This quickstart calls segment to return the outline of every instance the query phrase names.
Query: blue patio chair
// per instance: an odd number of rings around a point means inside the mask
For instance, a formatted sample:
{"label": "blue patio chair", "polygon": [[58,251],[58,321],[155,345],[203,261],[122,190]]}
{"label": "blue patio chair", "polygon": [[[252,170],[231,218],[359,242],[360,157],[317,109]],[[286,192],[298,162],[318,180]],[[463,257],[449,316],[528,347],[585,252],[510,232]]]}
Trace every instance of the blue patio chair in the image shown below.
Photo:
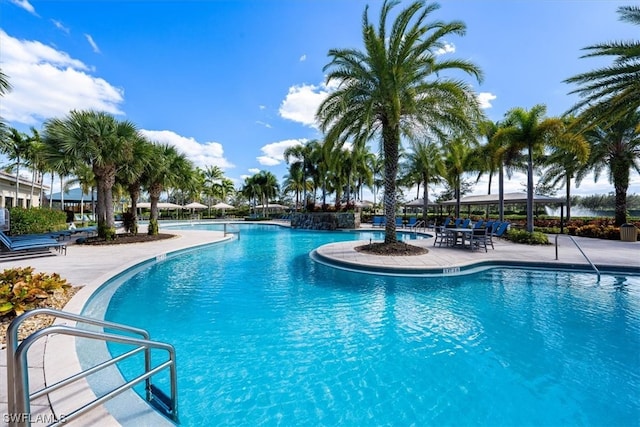
{"label": "blue patio chair", "polygon": [[415,217],[410,217],[407,225],[410,229],[411,228],[416,225],[417,221],[417,218]]}
{"label": "blue patio chair", "polygon": [[494,227],[495,232],[494,230],[493,236],[500,238],[501,237],[506,233],[510,225],[510,223],[508,222],[502,222],[497,229]]}
{"label": "blue patio chair", "polygon": [[399,227],[403,228],[404,226],[403,222],[403,218],[399,217],[396,217],[396,225],[397,229]]}
{"label": "blue patio chair", "polygon": [[473,229],[483,228],[484,220],[480,219],[473,225]]}
{"label": "blue patio chair", "polygon": [[463,220],[462,218],[457,218],[454,223],[455,228],[460,228]]}
{"label": "blue patio chair", "polygon": [[449,217],[447,217],[442,225],[442,227],[447,227],[451,221],[451,218]]}
{"label": "blue patio chair", "polygon": [[381,227],[382,225],[382,221],[383,217],[378,216],[374,216],[372,220],[372,226],[375,227]]}
{"label": "blue patio chair", "polygon": [[460,225],[460,228],[468,228],[471,221],[470,218],[465,218]]}

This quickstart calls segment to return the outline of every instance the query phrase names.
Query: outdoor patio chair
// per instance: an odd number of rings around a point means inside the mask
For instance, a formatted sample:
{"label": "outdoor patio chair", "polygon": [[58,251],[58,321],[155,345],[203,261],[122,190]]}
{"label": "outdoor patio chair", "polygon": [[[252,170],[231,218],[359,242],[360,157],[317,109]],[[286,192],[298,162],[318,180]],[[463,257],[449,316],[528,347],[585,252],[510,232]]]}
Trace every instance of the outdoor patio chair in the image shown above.
{"label": "outdoor patio chair", "polygon": [[448,231],[446,227],[442,226],[437,226],[433,229],[435,230],[434,239],[434,246],[439,245],[441,248],[443,244],[446,246],[452,246],[454,237],[452,233]]}
{"label": "outdoor patio chair", "polygon": [[481,219],[474,223],[473,228],[474,229],[482,228],[484,223],[484,220]]}
{"label": "outdoor patio chair", "polygon": [[511,223],[507,222],[502,222],[497,228],[494,224],[494,229],[493,236],[499,238],[503,236],[507,231]]}
{"label": "outdoor patio chair", "polygon": [[478,228],[472,230],[470,238],[470,248],[473,252],[477,247],[478,251],[483,246],[486,252],[488,252],[487,245],[489,237],[488,236],[488,232],[487,228]]}
{"label": "outdoor patio chair", "polygon": [[396,228],[404,228],[403,219],[404,218],[398,217],[396,217]]}
{"label": "outdoor patio chair", "polygon": [[66,244],[49,237],[37,237],[20,239],[14,240],[2,232],[0,230],[0,242],[12,252],[23,251],[27,251],[41,249],[47,249],[54,248],[57,250],[66,254]]}
{"label": "outdoor patio chair", "polygon": [[417,221],[417,218],[415,217],[410,217],[407,225],[410,229],[411,228],[416,225]]}
{"label": "outdoor patio chair", "polygon": [[469,225],[471,221],[470,218],[465,218],[460,225],[460,228],[467,228]]}

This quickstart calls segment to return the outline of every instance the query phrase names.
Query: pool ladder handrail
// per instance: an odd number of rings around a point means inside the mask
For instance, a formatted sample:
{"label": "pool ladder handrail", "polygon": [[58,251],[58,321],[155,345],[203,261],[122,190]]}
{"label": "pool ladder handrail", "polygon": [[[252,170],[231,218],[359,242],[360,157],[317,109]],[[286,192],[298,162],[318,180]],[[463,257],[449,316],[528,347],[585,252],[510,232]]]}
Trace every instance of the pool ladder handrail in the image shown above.
{"label": "pool ladder handrail", "polygon": [[239,227],[234,227],[234,225],[230,223],[225,222],[223,225],[224,229],[223,230],[225,238],[228,234],[237,234],[238,241],[240,238],[240,231]]}
{"label": "pool ladder handrail", "polygon": [[421,225],[426,231],[426,224],[424,220],[419,220],[421,221],[418,221],[414,224],[410,226],[410,228],[413,232],[416,237],[417,235],[418,229]]}
{"label": "pool ladder handrail", "polygon": [[[153,407],[175,422],[178,422],[177,401],[177,379],[175,349],[169,344],[150,340],[150,335],[146,330],[47,308],[37,308],[24,313],[13,320],[7,330],[7,381],[9,426],[30,426],[30,401],[43,396],[117,363],[142,351],[145,351],[145,373],[125,383],[68,414],[50,425],[61,425],[82,415],[145,380],[146,399]],[[132,350],[98,364],[30,394],[27,358],[27,353],[32,344],[41,338],[53,334],[67,335],[138,346]],[[116,333],[99,332],[81,329],[76,326],[54,325],[46,327],[30,335],[18,345],[18,329],[25,320],[36,315],[47,315],[103,328],[140,335],[142,339]],[[157,373],[168,368],[169,370],[171,392],[169,397],[151,383],[151,377]],[[151,349],[163,350],[168,353],[168,360],[153,368],[151,366]]]}
{"label": "pool ladder handrail", "polygon": [[[582,249],[577,242],[571,235],[567,235],[570,239],[573,242],[580,252],[589,263],[596,273],[597,275],[597,282],[600,282],[601,274],[599,270]],[[556,258],[554,259],[558,260],[559,259],[558,254],[558,240],[559,234],[556,234],[555,239],[555,248]]]}

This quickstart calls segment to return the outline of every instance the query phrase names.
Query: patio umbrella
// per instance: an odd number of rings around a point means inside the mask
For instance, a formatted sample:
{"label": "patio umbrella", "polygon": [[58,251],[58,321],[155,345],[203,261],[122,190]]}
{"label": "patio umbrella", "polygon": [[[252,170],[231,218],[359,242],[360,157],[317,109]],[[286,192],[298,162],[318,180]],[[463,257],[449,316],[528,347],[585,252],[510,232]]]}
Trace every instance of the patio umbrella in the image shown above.
{"label": "patio umbrella", "polygon": [[206,209],[208,206],[205,205],[197,202],[193,202],[183,206],[185,207],[183,208],[190,209]]}
{"label": "patio umbrella", "polygon": [[220,202],[212,206],[212,208],[217,209],[223,209],[221,210],[228,209],[234,209],[234,206],[228,204],[223,202]]}

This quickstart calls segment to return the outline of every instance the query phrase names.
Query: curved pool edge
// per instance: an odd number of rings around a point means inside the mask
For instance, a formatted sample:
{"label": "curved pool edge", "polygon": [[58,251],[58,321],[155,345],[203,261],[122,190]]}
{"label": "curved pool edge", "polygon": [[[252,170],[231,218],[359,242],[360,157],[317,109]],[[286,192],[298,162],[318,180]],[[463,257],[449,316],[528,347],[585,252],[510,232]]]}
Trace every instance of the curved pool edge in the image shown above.
{"label": "curved pool edge", "polygon": [[[471,274],[493,268],[507,267],[518,268],[529,268],[588,272],[596,273],[587,260],[574,254],[564,254],[562,259],[554,259],[555,250],[553,246],[523,246],[504,241],[496,242],[495,249],[490,249],[486,252],[447,248],[433,247],[426,243],[420,244],[428,250],[428,254],[407,256],[388,256],[369,254],[355,250],[356,245],[367,243],[362,241],[352,241],[325,244],[315,249],[309,255],[314,262],[330,267],[359,273],[394,276],[431,277],[440,277]],[[608,251],[606,257],[594,263],[601,273],[640,274],[640,264],[632,264],[627,262],[626,258],[615,259],[617,253]],[[628,247],[620,247],[620,251],[628,251]],[[637,251],[640,246],[632,246]]]}
{"label": "curved pool edge", "polygon": [[[124,261],[119,268],[102,274],[83,286],[65,306],[64,311],[82,315],[93,299],[107,288],[149,266],[189,252],[233,240],[233,235],[218,237],[216,233],[208,233],[206,237],[176,245],[171,250],[157,250],[157,245],[150,249],[153,255],[148,254]],[[130,389],[82,416],[76,421],[84,425],[119,426],[124,425],[153,426],[166,425],[171,426],[175,424],[154,409],[134,391]],[[53,335],[46,341],[43,358],[43,371],[46,384],[53,384],[82,370],[84,358],[78,354],[78,341],[72,336]],[[79,380],[71,386],[49,394],[49,404],[54,414],[61,416],[68,414],[79,407],[96,398],[96,389],[103,389],[114,379],[122,378],[116,366],[106,370],[92,378]],[[111,358],[105,342],[99,341],[91,349],[92,359],[105,360]],[[72,324],[76,323],[63,320],[56,320],[55,324]],[[102,311],[102,319],[106,310],[106,305]]]}

